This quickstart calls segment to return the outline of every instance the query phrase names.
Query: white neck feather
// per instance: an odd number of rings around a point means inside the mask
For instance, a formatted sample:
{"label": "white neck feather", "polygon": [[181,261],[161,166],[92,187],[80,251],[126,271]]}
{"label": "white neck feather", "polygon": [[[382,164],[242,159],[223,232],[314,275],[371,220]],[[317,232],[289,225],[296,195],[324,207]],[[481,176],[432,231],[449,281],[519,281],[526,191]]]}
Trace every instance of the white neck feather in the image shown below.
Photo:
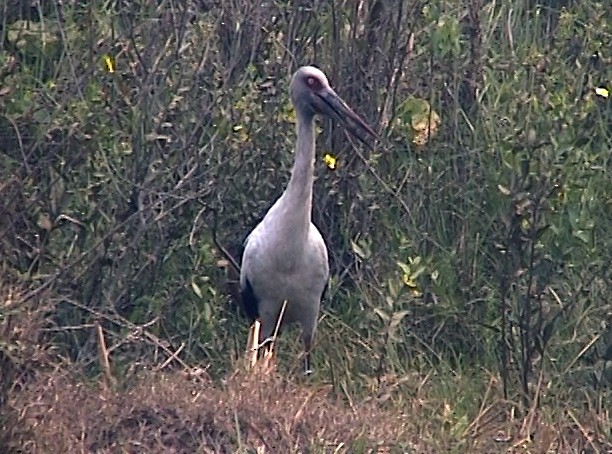
{"label": "white neck feather", "polygon": [[302,114],[297,111],[297,138],[295,152],[295,159],[290,180],[286,189],[271,211],[274,221],[277,241],[286,243],[283,248],[290,248],[291,244],[298,245],[306,243],[311,221],[315,154],[315,138],[314,115]]}
{"label": "white neck feather", "polygon": [[295,215],[301,214],[302,219],[307,226],[311,220],[312,198],[314,174],[315,150],[315,136],[314,117],[311,115],[303,115],[298,112],[297,119],[297,138],[295,152],[295,158],[291,176],[284,196],[287,200],[295,209]]}

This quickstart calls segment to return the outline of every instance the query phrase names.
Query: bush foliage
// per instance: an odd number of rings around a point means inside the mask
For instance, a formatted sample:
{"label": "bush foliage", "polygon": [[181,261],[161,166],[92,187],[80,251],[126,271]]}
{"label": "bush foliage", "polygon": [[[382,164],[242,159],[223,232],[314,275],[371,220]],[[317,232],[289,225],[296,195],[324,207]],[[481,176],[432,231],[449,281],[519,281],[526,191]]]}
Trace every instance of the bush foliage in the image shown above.
{"label": "bush foliage", "polygon": [[[106,372],[99,358],[100,332],[104,333],[115,377],[156,365],[190,367],[200,363],[214,379],[224,377],[242,352],[247,328],[236,306],[236,275],[218,246],[239,258],[243,240],[282,191],[291,170],[295,120],[287,90],[291,73],[304,63],[321,66],[336,89],[382,136],[372,151],[358,144],[328,121],[320,122],[313,219],[329,245],[332,276],[314,356],[318,377],[346,399],[361,398],[396,376],[392,400],[399,409],[407,402],[401,377],[440,375],[440,395],[453,397],[453,410],[475,419],[490,375],[499,378],[498,394],[521,412],[586,400],[596,432],[612,437],[606,414],[612,380],[612,177],[610,10],[604,1],[378,1],[151,1],[67,2],[7,0],[1,4],[0,93],[0,256],[5,303],[0,309],[0,359],[6,367],[3,395],[26,385],[41,364],[74,364],[91,379]],[[299,368],[298,345],[289,334],[281,340],[279,367],[287,372]],[[41,314],[27,343],[12,321],[33,313]],[[444,393],[445,377],[465,376],[466,394]],[[463,418],[443,420],[457,430],[446,434],[457,439],[469,432]],[[338,159],[333,172],[321,159],[326,152]],[[44,349],[44,356],[30,354],[33,344]]]}

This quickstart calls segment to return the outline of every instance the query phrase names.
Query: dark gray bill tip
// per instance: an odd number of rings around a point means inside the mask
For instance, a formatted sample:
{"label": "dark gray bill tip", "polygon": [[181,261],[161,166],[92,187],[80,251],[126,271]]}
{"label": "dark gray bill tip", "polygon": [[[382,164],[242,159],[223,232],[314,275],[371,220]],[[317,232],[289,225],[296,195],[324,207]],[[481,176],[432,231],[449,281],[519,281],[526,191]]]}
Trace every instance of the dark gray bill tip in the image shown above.
{"label": "dark gray bill tip", "polygon": [[380,140],[378,134],[357,114],[348,106],[344,100],[331,89],[330,89],[320,96],[327,108],[329,114],[342,123],[345,128],[355,137],[368,146],[371,146],[359,132],[364,131],[376,140]]}

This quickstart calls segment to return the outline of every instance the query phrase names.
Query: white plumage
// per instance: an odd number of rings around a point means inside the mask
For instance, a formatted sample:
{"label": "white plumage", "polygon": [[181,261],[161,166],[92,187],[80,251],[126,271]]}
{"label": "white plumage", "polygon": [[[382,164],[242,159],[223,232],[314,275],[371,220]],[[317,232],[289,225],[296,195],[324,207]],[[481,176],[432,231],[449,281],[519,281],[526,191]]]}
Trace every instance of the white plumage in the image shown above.
{"label": "white plumage", "polygon": [[294,163],[289,183],[285,191],[247,238],[242,260],[240,283],[245,312],[253,320],[259,319],[261,326],[259,344],[273,335],[283,304],[287,302],[281,326],[296,322],[301,324],[305,355],[305,373],[311,373],[310,354],[317,325],[320,303],[329,278],[329,271],[327,247],[319,231],[311,221],[315,154],[315,138],[314,115],[319,114],[328,115],[341,122],[350,131],[362,140],[357,133],[357,126],[376,138],[375,133],[359,118],[331,88],[324,73],[315,67],[304,66],[293,75],[290,87],[291,98],[297,114],[297,136]]}

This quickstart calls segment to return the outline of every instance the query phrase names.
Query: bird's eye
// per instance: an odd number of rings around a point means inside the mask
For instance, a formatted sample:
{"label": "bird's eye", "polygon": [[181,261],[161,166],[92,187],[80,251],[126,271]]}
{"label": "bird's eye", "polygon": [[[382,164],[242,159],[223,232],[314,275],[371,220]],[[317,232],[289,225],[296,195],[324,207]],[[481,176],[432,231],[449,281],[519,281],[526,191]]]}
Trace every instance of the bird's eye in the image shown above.
{"label": "bird's eye", "polygon": [[309,87],[314,90],[318,90],[321,89],[321,84],[320,80],[315,77],[310,76],[312,77],[306,77],[306,82]]}

